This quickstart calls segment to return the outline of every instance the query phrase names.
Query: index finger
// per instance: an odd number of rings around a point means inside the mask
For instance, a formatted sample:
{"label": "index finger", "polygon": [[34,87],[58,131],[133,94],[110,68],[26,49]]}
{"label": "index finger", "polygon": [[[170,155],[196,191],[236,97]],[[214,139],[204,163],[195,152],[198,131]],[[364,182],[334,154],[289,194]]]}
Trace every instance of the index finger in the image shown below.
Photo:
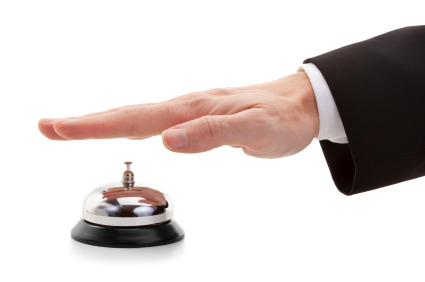
{"label": "index finger", "polygon": [[51,128],[45,129],[45,132],[50,132],[52,128],[56,134],[62,138],[69,140],[99,139],[122,138],[127,138],[142,139],[161,134],[162,131],[174,125],[182,122],[191,118],[191,114],[183,103],[172,103],[172,105],[168,104],[160,104],[145,106],[140,105],[124,107],[114,111],[92,116],[84,116],[79,118],[58,120],[51,123]]}

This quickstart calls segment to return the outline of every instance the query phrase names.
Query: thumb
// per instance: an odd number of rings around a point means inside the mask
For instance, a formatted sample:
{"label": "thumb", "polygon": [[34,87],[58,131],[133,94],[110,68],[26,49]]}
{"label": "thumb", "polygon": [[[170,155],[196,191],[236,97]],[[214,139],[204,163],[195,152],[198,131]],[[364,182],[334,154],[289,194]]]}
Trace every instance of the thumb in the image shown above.
{"label": "thumb", "polygon": [[169,128],[162,133],[162,138],[164,146],[171,151],[185,153],[196,153],[208,151],[224,145],[232,145],[243,146],[248,142],[251,129],[249,118],[246,117],[249,110],[232,115],[220,115],[206,116]]}

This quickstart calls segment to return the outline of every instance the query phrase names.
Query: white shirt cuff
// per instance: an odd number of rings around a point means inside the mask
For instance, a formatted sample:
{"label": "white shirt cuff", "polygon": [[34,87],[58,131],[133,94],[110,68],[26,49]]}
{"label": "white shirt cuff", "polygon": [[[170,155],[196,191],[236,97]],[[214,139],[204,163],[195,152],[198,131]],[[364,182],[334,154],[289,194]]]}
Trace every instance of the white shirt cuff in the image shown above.
{"label": "white shirt cuff", "polygon": [[325,79],[318,68],[311,63],[301,65],[298,69],[298,71],[305,71],[305,72],[309,78],[315,94],[318,109],[319,119],[319,129],[318,140],[329,140],[336,143],[348,143],[345,131],[337,108],[333,96]]}

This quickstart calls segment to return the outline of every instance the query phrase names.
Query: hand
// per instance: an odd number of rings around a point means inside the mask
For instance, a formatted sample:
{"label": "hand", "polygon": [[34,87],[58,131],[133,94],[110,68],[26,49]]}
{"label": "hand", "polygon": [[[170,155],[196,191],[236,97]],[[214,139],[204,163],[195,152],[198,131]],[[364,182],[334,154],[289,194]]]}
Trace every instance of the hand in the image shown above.
{"label": "hand", "polygon": [[135,140],[148,138],[152,136],[162,134],[163,143],[170,151],[184,153],[195,153],[204,152],[225,145],[229,145],[236,148],[242,148],[247,155],[264,158],[272,158],[283,157],[295,154],[307,147],[318,134],[319,122],[317,107],[313,90],[307,75],[303,72],[299,72],[272,82],[250,86],[209,90],[185,95],[164,102],[126,106],[84,116],[61,119],[43,119],[39,121],[39,129],[43,135],[52,140],[70,140],[124,138]]}
{"label": "hand", "polygon": [[122,187],[115,187],[117,188],[112,188],[101,194],[103,195],[102,199],[112,200],[120,198],[129,197],[140,197],[145,199],[137,201],[140,203],[144,203],[152,205],[152,207],[161,206],[166,204],[166,200],[163,194],[157,190],[145,187],[132,187],[130,191]]}

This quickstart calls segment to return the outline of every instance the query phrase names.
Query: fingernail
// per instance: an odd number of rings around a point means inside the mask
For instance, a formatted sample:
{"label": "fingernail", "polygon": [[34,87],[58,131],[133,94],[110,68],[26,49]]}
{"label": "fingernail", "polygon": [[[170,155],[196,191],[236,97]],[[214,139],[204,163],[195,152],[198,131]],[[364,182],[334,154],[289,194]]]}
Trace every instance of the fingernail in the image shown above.
{"label": "fingernail", "polygon": [[182,129],[169,129],[165,131],[164,131],[162,135],[167,147],[172,148],[179,148],[183,147],[187,145],[187,138],[184,130]]}
{"label": "fingernail", "polygon": [[52,123],[57,119],[47,118],[44,118],[40,119],[40,123],[41,122],[45,124]]}

